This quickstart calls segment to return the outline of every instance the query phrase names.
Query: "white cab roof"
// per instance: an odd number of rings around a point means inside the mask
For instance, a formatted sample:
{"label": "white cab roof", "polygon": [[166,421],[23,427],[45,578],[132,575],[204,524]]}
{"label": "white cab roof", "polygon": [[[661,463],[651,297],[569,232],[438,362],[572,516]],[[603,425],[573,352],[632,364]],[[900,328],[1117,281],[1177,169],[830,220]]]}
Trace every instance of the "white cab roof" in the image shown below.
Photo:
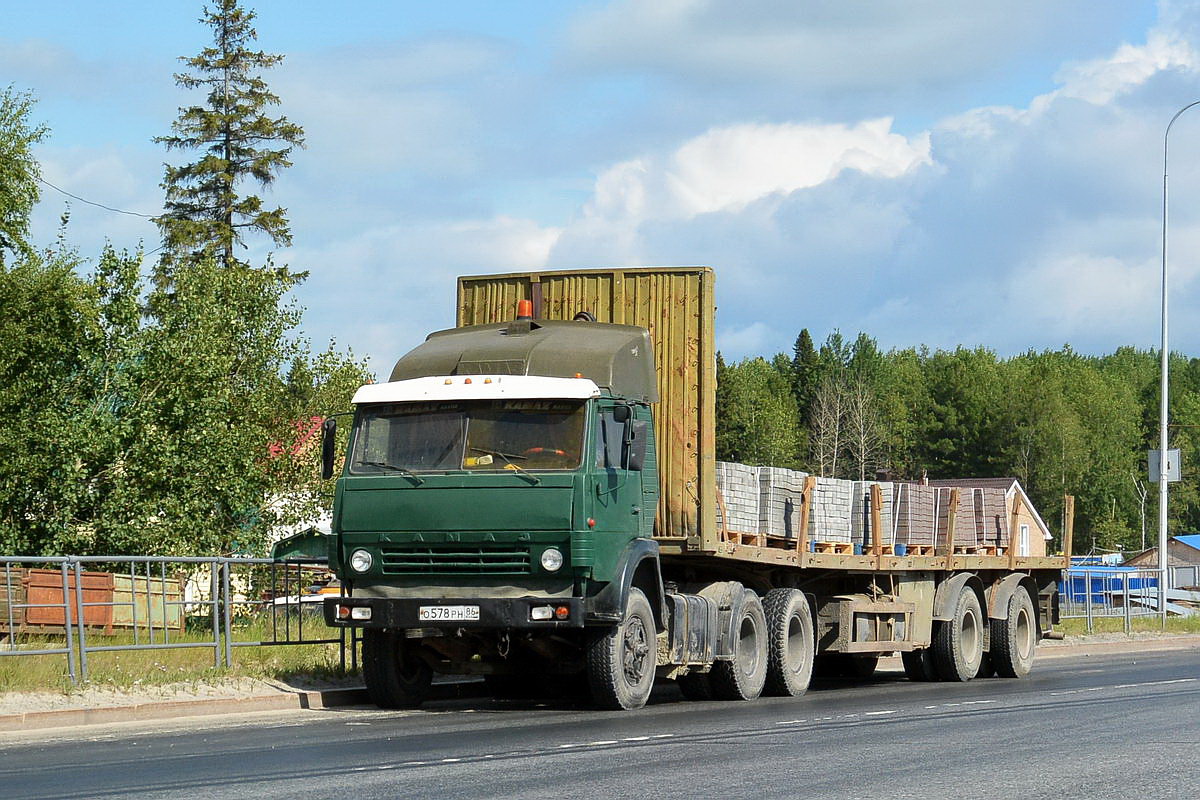
{"label": "white cab roof", "polygon": [[461,400],[526,399],[585,399],[600,396],[600,389],[592,380],[584,378],[563,378],[516,375],[460,375],[423,377],[362,386],[353,397],[353,404]]}

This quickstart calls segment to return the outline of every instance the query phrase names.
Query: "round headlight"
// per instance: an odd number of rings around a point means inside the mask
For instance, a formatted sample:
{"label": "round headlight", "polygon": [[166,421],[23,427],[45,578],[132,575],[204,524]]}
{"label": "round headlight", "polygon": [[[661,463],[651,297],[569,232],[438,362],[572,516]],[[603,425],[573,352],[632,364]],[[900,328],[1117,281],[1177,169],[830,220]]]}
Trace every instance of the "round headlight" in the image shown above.
{"label": "round headlight", "polygon": [[542,552],[540,559],[541,566],[547,571],[552,572],[559,570],[563,564],[563,555],[558,549],[550,548]]}
{"label": "round headlight", "polygon": [[350,557],[350,565],[353,570],[361,573],[369,570],[373,561],[371,554],[365,550],[360,549],[353,552]]}

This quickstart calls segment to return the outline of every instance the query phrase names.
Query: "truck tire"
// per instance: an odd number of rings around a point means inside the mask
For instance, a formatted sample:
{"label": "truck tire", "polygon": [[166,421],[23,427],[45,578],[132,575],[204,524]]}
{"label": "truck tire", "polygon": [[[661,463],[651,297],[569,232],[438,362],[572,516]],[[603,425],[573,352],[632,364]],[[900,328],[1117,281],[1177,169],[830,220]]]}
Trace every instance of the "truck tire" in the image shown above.
{"label": "truck tire", "polygon": [[709,701],[713,699],[713,693],[708,673],[700,673],[690,672],[678,678],[676,682],[685,699],[692,701]]}
{"label": "truck tire", "polygon": [[813,625],[808,602],[803,593],[794,589],[775,589],[768,593],[763,603],[768,633],[768,655],[765,694],[777,696],[802,696],[808,688],[812,675],[815,647]]}
{"label": "truck tire", "polygon": [[929,682],[939,680],[931,648],[904,652],[901,656],[906,676],[909,680],[919,682]]}
{"label": "truck tire", "polygon": [[363,633],[362,655],[364,680],[370,698],[378,707],[388,709],[414,708],[422,704],[429,696],[432,678],[432,669],[413,652],[413,648],[403,636],[402,631],[366,629]]}
{"label": "truck tire", "polygon": [[939,675],[943,680],[964,682],[972,679],[978,673],[983,653],[983,619],[979,599],[971,587],[963,586],[955,604],[952,619],[942,622],[937,631],[933,644],[934,661]]}
{"label": "truck tire", "polygon": [[594,702],[601,708],[613,710],[629,710],[643,707],[650,696],[655,676],[657,650],[655,625],[651,606],[641,590],[633,586],[629,592],[624,619],[620,624],[595,634],[589,644],[586,657],[588,682]]}
{"label": "truck tire", "polygon": [[740,617],[735,628],[736,636],[732,660],[715,662],[709,674],[709,679],[715,698],[725,700],[753,700],[762,693],[767,675],[768,650],[767,643],[767,625],[762,604],[757,594],[746,588]]}
{"label": "truck tire", "polygon": [[1007,678],[1018,678],[1027,675],[1032,667],[1038,635],[1037,619],[1032,600],[1024,587],[1020,587],[1010,596],[1006,618],[991,620],[991,660],[997,675]]}

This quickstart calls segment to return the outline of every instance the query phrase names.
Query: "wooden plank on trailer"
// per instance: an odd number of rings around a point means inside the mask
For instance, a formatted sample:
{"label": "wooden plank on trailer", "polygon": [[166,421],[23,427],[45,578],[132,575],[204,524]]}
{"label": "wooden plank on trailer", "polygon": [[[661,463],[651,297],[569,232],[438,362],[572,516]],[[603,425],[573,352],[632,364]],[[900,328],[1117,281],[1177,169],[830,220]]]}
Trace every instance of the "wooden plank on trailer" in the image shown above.
{"label": "wooden plank on trailer", "polygon": [[1071,495],[1064,495],[1064,526],[1062,548],[1063,553],[1069,567],[1072,554],[1073,538],[1073,530],[1075,503],[1075,497]]}
{"label": "wooden plank on trailer", "polygon": [[955,569],[954,547],[959,499],[959,488],[950,489],[947,513],[947,522],[945,547],[946,569],[951,570]]}
{"label": "wooden plank on trailer", "polygon": [[1016,569],[1018,551],[1020,546],[1019,523],[1019,517],[1022,504],[1021,494],[1019,492],[1014,494],[1014,500],[1010,518],[1010,530],[1008,554],[1009,560],[1009,570]]}
{"label": "wooden plank on trailer", "polygon": [[880,569],[882,565],[882,489],[878,483],[872,483],[870,487],[870,503],[872,548],[876,563],[876,569]]}
{"label": "wooden plank on trailer", "polygon": [[800,554],[800,561],[802,566],[807,563],[809,555],[808,534],[810,519],[810,512],[816,484],[816,476],[809,475],[805,478],[801,495],[801,509],[800,530],[797,537],[797,547]]}

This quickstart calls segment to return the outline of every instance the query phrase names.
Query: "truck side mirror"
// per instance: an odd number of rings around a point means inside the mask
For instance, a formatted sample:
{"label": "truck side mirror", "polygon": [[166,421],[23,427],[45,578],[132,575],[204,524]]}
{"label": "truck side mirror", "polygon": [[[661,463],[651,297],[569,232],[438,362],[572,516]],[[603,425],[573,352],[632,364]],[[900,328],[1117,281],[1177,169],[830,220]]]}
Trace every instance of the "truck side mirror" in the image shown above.
{"label": "truck side mirror", "polygon": [[322,425],[322,444],[321,448],[322,466],[322,479],[328,480],[333,477],[337,426],[336,419],[331,417],[325,419]]}
{"label": "truck side mirror", "polygon": [[624,424],[628,422],[631,417],[631,410],[629,406],[625,405],[618,405],[613,408],[612,413],[613,418],[617,423]]}
{"label": "truck side mirror", "polygon": [[649,424],[646,420],[630,420],[627,428],[629,437],[627,454],[628,469],[632,471],[643,471],[648,448]]}

